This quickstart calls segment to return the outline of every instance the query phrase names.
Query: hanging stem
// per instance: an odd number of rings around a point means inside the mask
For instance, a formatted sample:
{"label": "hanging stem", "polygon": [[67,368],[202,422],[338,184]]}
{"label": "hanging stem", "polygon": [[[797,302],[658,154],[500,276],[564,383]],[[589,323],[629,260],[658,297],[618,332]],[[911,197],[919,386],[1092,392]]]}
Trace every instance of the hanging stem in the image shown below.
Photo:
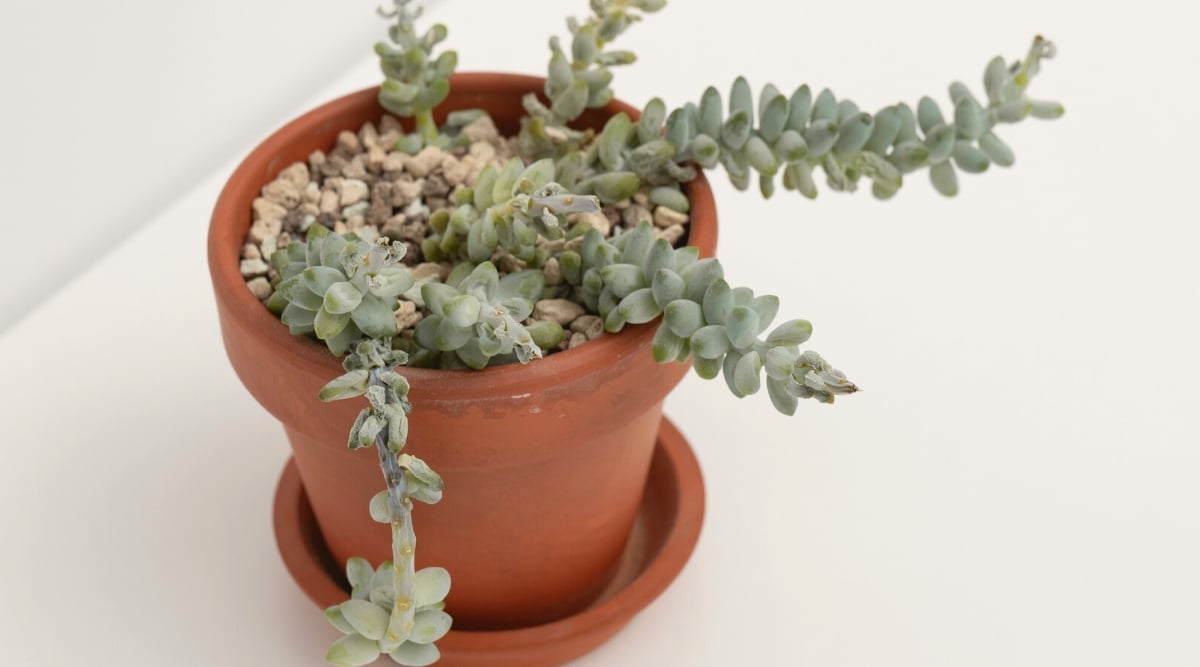
{"label": "hanging stem", "polygon": [[[381,468],[387,486],[389,511],[392,533],[393,582],[395,601],[390,618],[386,637],[389,642],[397,646],[407,640],[415,624],[415,553],[416,539],[411,517],[412,503],[407,494],[408,486],[405,472],[399,464],[396,453],[389,446],[388,428],[381,430],[375,442]],[[395,392],[378,378],[379,369],[371,369],[369,385],[385,387],[386,402],[390,404],[398,402]]]}

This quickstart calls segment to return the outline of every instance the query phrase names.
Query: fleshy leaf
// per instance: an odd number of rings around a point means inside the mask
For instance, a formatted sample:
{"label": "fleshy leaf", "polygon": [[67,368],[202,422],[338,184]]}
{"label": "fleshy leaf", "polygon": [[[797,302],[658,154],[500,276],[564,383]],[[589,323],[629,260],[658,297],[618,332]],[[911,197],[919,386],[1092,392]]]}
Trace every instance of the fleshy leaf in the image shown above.
{"label": "fleshy leaf", "polygon": [[373,496],[369,504],[369,510],[370,514],[375,521],[381,523],[390,523],[391,519],[388,501],[388,492],[384,490]]}
{"label": "fleshy leaf", "polygon": [[724,327],[720,325],[707,325],[696,331],[690,338],[690,343],[695,356],[707,359],[719,359],[728,351],[730,343]]}
{"label": "fleshy leaf", "polygon": [[415,624],[410,634],[409,641],[419,644],[430,644],[440,639],[451,629],[452,621],[450,615],[440,610],[426,610],[415,614]]}
{"label": "fleshy leaf", "polygon": [[404,643],[398,648],[388,654],[391,659],[397,663],[409,667],[425,667],[434,663],[440,658],[440,653],[434,644],[420,644],[410,641]]}
{"label": "fleshy leaf", "polygon": [[448,571],[440,567],[427,567],[416,572],[414,576],[415,605],[418,609],[435,604],[443,600],[449,592],[451,585],[451,579]]}
{"label": "fleshy leaf", "polygon": [[334,642],[325,655],[325,660],[336,667],[357,667],[371,663],[379,657],[380,651],[377,643],[360,635],[352,634],[343,637]]}
{"label": "fleshy leaf", "polygon": [[356,632],[354,628],[348,623],[340,609],[340,605],[335,605],[325,609],[324,614],[331,624],[337,629],[344,634],[352,634]]}
{"label": "fleshy leaf", "polygon": [[767,337],[766,342],[769,346],[793,346],[803,344],[812,335],[812,326],[809,321],[796,319],[785,322],[776,327]]}
{"label": "fleshy leaf", "polygon": [[794,414],[798,404],[798,398],[787,392],[785,383],[783,381],[768,377],[766,383],[769,396],[775,408],[781,413],[790,416]]}
{"label": "fleshy leaf", "polygon": [[346,567],[347,578],[353,588],[358,588],[369,585],[375,571],[365,559],[357,557],[353,557],[347,560]]}
{"label": "fleshy leaf", "polygon": [[318,398],[323,401],[331,401],[360,396],[366,392],[370,373],[366,370],[354,370],[344,374],[326,384],[319,392]]}
{"label": "fleshy leaf", "polygon": [[397,327],[393,311],[382,298],[369,293],[362,296],[361,303],[350,313],[350,317],[361,331],[372,338],[384,338],[396,335]]}
{"label": "fleshy leaf", "polygon": [[389,616],[387,611],[371,602],[360,600],[349,600],[339,604],[339,609],[347,622],[360,634],[369,639],[378,640],[382,638],[387,628]]}
{"label": "fleshy leaf", "polygon": [[332,314],[323,308],[317,312],[314,321],[314,329],[317,336],[323,340],[332,338],[345,329],[351,318],[350,313]]}
{"label": "fleshy leaf", "polygon": [[301,283],[314,294],[323,297],[328,288],[334,284],[345,280],[346,276],[338,269],[317,265],[304,270],[301,274]]}

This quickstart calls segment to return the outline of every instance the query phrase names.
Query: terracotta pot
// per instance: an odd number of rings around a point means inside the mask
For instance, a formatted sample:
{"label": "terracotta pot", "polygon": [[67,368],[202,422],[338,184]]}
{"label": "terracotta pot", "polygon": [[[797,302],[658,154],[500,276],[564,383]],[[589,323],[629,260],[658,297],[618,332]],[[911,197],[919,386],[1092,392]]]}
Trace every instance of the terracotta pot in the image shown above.
{"label": "terracotta pot", "polygon": [[[454,586],[446,603],[458,629],[495,629],[526,626],[561,618],[586,606],[605,587],[630,532],[650,466],[663,399],[688,369],[683,364],[656,365],[650,355],[653,326],[637,326],[533,363],[475,371],[403,370],[411,384],[412,415],[407,450],[429,462],[446,480],[445,500],[435,506],[418,505],[413,517],[418,537],[417,566],[440,565],[451,571]],[[254,149],[231,176],[215,206],[209,236],[209,262],[226,350],[239,377],[256,399],[284,424],[305,489],[326,544],[338,563],[359,555],[376,564],[390,558],[388,530],[370,520],[367,501],[384,486],[374,452],[351,452],[345,445],[347,430],[363,404],[358,399],[323,405],[315,398],[320,387],[341,372],[340,363],[317,341],[295,337],[249,293],[238,270],[239,251],[251,222],[251,202],[280,170],[318,150],[329,150],[339,130],[353,130],[382,115],[373,88],[332,101],[294,120]],[[477,107],[487,109],[503,133],[517,132],[523,93],[542,90],[541,78],[498,74],[458,74],[440,111]],[[711,256],[716,242],[715,210],[708,184],[700,176],[689,188],[693,206],[690,242]],[[616,101],[581,118],[580,127],[600,128],[607,117],[619,111],[638,116],[633,108]]]}

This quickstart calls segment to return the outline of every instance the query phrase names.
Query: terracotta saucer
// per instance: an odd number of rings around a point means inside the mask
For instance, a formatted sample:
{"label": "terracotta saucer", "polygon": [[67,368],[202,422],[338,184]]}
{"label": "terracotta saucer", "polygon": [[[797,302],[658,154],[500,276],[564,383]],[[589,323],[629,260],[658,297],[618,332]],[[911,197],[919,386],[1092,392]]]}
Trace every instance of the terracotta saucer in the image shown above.
{"label": "terracotta saucer", "polygon": [[[660,426],[658,440],[640,510],[621,562],[610,585],[591,606],[574,615],[543,625],[498,631],[452,631],[437,644],[443,655],[438,667],[550,667],[562,664],[594,649],[617,633],[629,620],[663,592],[683,568],[698,540],[704,512],[704,487],[698,464],[687,440],[665,417]],[[323,543],[294,462],[288,461],[277,488],[274,506],[274,523],[277,542],[286,566],[303,591],[322,608],[338,603],[348,598],[341,566],[333,561]]]}

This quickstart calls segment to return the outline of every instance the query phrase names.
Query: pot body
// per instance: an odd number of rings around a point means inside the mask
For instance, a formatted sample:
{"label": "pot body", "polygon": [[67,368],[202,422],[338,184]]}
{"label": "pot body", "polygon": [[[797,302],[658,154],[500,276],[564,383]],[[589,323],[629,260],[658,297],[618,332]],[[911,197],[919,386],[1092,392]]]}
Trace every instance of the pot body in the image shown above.
{"label": "pot body", "polygon": [[[534,625],[566,616],[586,606],[607,583],[631,530],[651,461],[664,398],[688,369],[682,364],[656,365],[650,353],[654,325],[641,325],[532,363],[467,372],[401,368],[410,383],[413,408],[407,451],[428,461],[446,480],[444,500],[435,506],[418,504],[413,516],[418,538],[417,566],[446,566],[454,581],[447,605],[458,629],[496,629]],[[359,555],[376,564],[390,558],[389,531],[369,518],[368,500],[384,486],[375,453],[348,450],[345,437],[364,401],[352,400],[323,404],[316,397],[319,389],[343,370],[321,342],[292,336],[248,291],[238,270],[239,251],[251,222],[251,202],[280,170],[318,150],[329,150],[340,130],[354,130],[383,115],[373,88],[325,104],[286,125],[256,148],[230,177],[215,207],[209,234],[209,261],[225,347],[238,376],[255,398],[284,424],[304,486],[326,545],[338,563]],[[543,80],[525,75],[455,74],[451,94],[435,114],[440,122],[449,109],[486,108],[504,135],[518,131],[524,93],[541,91]],[[688,187],[693,206],[689,241],[709,257],[716,247],[716,218],[710,190],[701,176]],[[635,119],[638,112],[617,101],[580,119],[579,126],[601,128],[606,118],[622,110]]]}

